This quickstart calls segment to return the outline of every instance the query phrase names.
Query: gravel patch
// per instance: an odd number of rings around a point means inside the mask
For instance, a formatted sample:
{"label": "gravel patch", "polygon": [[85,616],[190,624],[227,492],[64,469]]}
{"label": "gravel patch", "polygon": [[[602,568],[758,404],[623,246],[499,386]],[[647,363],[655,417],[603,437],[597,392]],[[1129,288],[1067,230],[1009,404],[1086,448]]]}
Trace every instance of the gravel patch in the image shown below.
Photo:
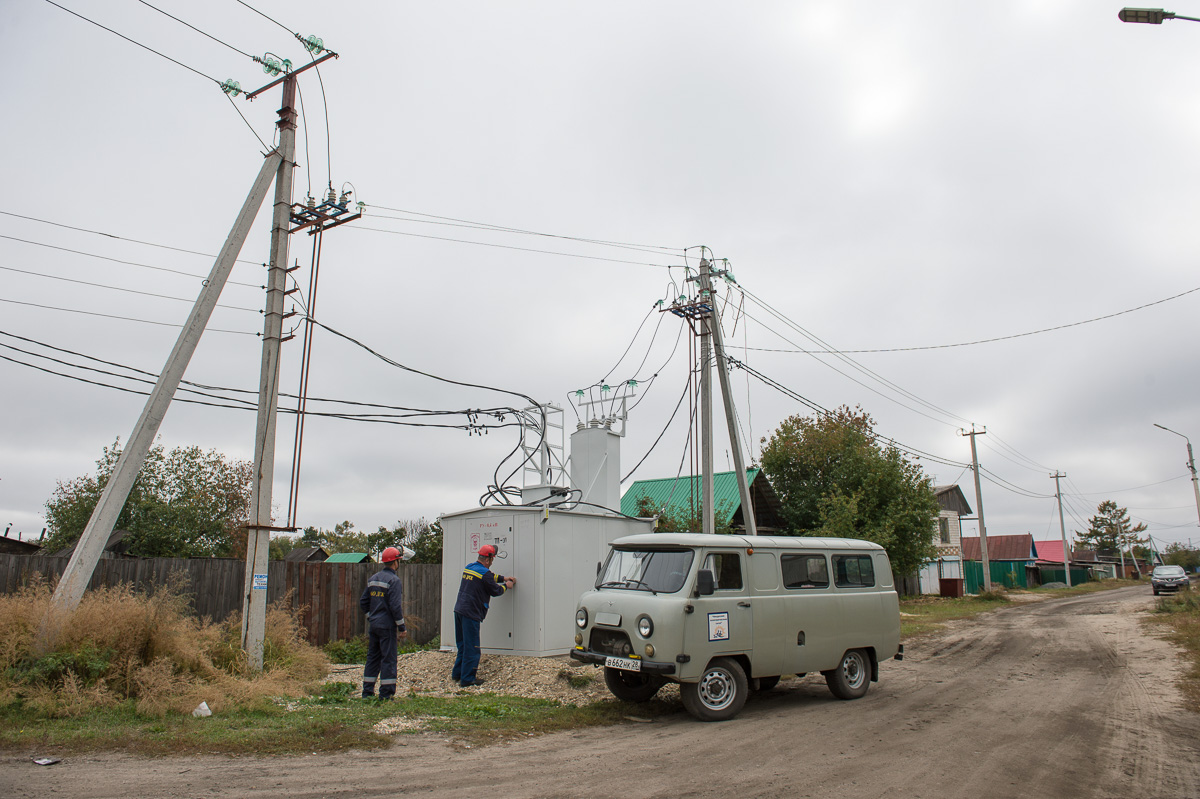
{"label": "gravel patch", "polygon": [[[601,669],[574,661],[567,656],[551,657],[511,656],[484,654],[477,675],[486,682],[479,688],[463,688],[450,678],[455,652],[423,651],[398,656],[397,695],[415,694],[442,697],[467,695],[480,691],[505,695],[552,700],[565,704],[580,706],[597,701],[616,701],[607,690]],[[361,692],[363,665],[334,665],[326,681],[353,682]],[[678,695],[678,686],[668,683],[660,691],[658,697],[665,700]]]}

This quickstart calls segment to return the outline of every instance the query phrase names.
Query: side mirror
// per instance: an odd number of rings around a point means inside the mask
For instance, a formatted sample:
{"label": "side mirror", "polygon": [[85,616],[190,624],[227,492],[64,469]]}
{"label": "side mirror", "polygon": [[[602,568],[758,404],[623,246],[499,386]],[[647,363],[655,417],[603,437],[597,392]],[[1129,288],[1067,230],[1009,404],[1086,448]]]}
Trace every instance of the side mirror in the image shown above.
{"label": "side mirror", "polygon": [[714,577],[712,571],[708,569],[701,569],[698,573],[697,593],[701,596],[708,596],[713,594],[715,589]]}

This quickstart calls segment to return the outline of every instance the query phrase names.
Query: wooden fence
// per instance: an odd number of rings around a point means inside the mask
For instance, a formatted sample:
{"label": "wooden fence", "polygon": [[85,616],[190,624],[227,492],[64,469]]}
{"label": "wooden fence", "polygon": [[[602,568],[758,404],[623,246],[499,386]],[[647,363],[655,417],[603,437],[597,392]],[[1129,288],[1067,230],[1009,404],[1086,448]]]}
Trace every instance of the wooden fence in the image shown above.
{"label": "wooden fence", "polygon": [[[319,646],[334,640],[350,638],[366,632],[366,620],[357,603],[369,577],[382,567],[378,564],[269,562],[267,603],[275,603],[286,597],[289,607],[302,610],[300,617],[310,642]],[[229,559],[101,558],[89,584],[90,589],[126,583],[132,584],[136,590],[151,593],[175,579],[180,580],[182,593],[190,598],[195,614],[219,622],[242,610],[245,578],[245,561]],[[439,634],[441,605],[441,565],[401,564],[396,570],[404,585],[404,608],[411,640],[424,644]],[[26,585],[38,574],[55,583],[69,562],[67,557],[0,554],[0,593],[11,593]]]}

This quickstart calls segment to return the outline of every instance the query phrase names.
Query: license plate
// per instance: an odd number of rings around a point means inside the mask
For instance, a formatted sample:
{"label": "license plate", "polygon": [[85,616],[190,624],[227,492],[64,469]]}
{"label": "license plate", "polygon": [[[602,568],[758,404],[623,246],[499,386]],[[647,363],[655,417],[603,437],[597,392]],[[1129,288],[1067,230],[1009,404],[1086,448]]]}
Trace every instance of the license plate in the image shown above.
{"label": "license plate", "polygon": [[604,664],[608,667],[631,671],[641,671],[641,662],[637,660],[618,657],[607,656]]}

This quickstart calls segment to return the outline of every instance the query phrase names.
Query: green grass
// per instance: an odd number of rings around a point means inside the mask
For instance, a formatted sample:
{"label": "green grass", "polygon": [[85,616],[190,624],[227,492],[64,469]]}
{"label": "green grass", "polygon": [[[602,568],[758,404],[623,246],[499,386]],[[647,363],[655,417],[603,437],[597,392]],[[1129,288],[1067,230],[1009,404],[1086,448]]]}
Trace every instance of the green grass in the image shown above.
{"label": "green grass", "polygon": [[947,598],[927,596],[908,598],[900,601],[901,621],[901,638],[907,639],[934,632],[942,628],[947,621],[972,618],[982,613],[1010,604],[1012,600],[994,592],[986,597],[970,596],[963,598]]}
{"label": "green grass", "polygon": [[[325,683],[315,694],[296,700],[285,700],[257,710],[238,709],[204,718],[173,714],[160,718],[137,714],[134,701],[92,710],[72,718],[48,718],[15,702],[0,708],[0,752],[74,753],[109,750],[151,755],[211,753],[232,754],[287,754],[387,747],[392,736],[373,731],[377,722],[398,717],[411,720],[415,726],[398,734],[432,731],[446,736],[460,745],[475,745],[562,730],[623,723],[632,706],[618,702],[599,702],[583,707],[563,706],[554,701],[484,694],[451,697],[403,696],[388,702],[359,699],[353,683]],[[637,715],[645,717],[679,713],[678,703],[655,702],[637,706]]]}
{"label": "green grass", "polygon": [[1200,713],[1200,600],[1199,591],[1194,590],[1159,598],[1155,605],[1155,612],[1150,619],[1150,623],[1163,628],[1167,638],[1183,648],[1189,667],[1180,684],[1189,708]]}
{"label": "green grass", "polygon": [[907,598],[900,601],[901,621],[901,637],[907,639],[938,631],[948,621],[973,618],[978,615],[1013,603],[1012,597],[1027,594],[1049,597],[1071,596],[1136,585],[1129,581],[1113,580],[1086,583],[1067,589],[1051,589],[1043,588],[999,591],[961,598],[947,598],[928,596]]}

